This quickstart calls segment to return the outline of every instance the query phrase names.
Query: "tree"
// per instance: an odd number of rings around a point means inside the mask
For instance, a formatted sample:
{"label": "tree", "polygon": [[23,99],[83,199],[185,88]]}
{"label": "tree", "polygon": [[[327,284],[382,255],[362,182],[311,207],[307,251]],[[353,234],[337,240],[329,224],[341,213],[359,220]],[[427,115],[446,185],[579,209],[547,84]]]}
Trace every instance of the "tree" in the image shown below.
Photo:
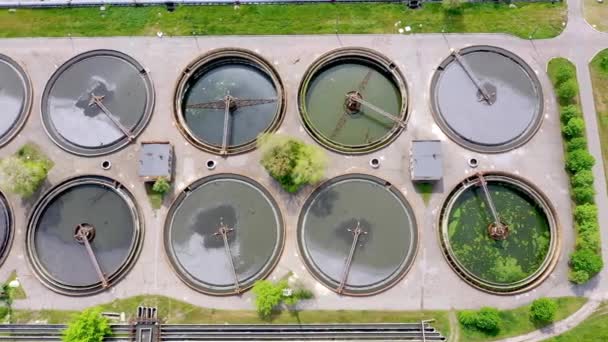
{"label": "tree", "polygon": [[159,177],[161,178],[156,179],[152,187],[152,190],[157,193],[163,195],[169,191],[171,187],[171,185],[167,178],[163,177]]}
{"label": "tree", "polygon": [[47,175],[48,171],[43,163],[38,161],[27,161],[16,156],[10,156],[0,161],[0,174],[2,186],[8,189],[12,192],[19,195],[24,198],[27,198],[34,194],[43,182]]}
{"label": "tree", "polygon": [[571,79],[566,81],[559,86],[557,90],[557,94],[559,98],[562,103],[566,103],[571,102],[578,93],[578,85],[575,79]]}
{"label": "tree", "polygon": [[577,106],[573,105],[567,105],[562,108],[560,112],[560,117],[561,121],[565,124],[569,122],[572,118],[578,117],[578,118],[582,117],[582,114]]}
{"label": "tree", "polygon": [[277,180],[284,190],[291,193],[297,192],[301,187],[307,184],[314,184],[321,180],[324,176],[327,163],[327,159],[322,149],[313,145],[308,145],[301,141],[287,136],[275,134],[263,134],[258,139],[258,146],[262,154],[260,162],[272,177]]}
{"label": "tree", "polygon": [[562,127],[562,131],[565,136],[569,139],[580,137],[584,136],[585,128],[585,124],[584,120],[580,117],[572,117],[567,123],[567,124]]}
{"label": "tree", "polygon": [[580,271],[586,272],[590,278],[599,272],[603,267],[603,261],[600,255],[594,251],[589,248],[580,248],[573,253],[570,258],[570,264],[572,268],[575,272]]}
{"label": "tree", "polygon": [[587,148],[587,142],[586,137],[582,136],[581,137],[577,137],[573,138],[566,142],[566,146],[567,152],[571,152],[575,150],[586,150]]}
{"label": "tree", "polygon": [[287,282],[281,282],[276,285],[267,280],[260,280],[255,282],[252,291],[255,296],[255,303],[258,314],[261,318],[266,319],[270,318],[274,310],[280,305],[283,300],[283,291],[287,286]]}
{"label": "tree", "polygon": [[63,332],[62,337],[62,341],[67,342],[102,342],[105,336],[111,336],[112,332],[107,319],[101,315],[101,311],[98,309],[87,309],[78,315],[68,326]]}
{"label": "tree", "polygon": [[476,325],[478,329],[484,331],[492,333],[499,331],[499,326],[501,322],[500,312],[496,308],[488,307],[484,307],[478,312],[478,316]]}
{"label": "tree", "polygon": [[561,65],[556,72],[555,76],[556,78],[556,84],[559,85],[575,77],[575,74],[574,69],[566,65]]}
{"label": "tree", "polygon": [[593,186],[594,182],[594,178],[593,174],[591,170],[582,170],[574,174],[571,178],[571,183],[573,187],[589,186]]}
{"label": "tree", "polygon": [[595,164],[595,160],[593,156],[589,154],[589,152],[585,150],[575,150],[568,153],[566,157],[566,169],[574,174],[583,170],[590,170],[593,166]]}
{"label": "tree", "polygon": [[554,321],[557,310],[557,304],[555,300],[548,298],[541,298],[534,300],[530,308],[530,319],[534,322],[544,324],[550,323]]}

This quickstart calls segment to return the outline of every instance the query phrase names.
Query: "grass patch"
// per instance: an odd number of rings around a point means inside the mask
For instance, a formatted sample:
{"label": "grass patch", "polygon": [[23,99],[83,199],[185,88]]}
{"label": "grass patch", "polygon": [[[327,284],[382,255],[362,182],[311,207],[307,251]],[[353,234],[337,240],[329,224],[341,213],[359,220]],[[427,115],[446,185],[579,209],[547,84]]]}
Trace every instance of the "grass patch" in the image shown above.
{"label": "grass patch", "polygon": [[[255,310],[220,310],[198,307],[185,302],[162,296],[150,295],[132,297],[125,299],[117,300],[96,307],[105,312],[125,312],[129,321],[135,313],[138,305],[155,306],[159,309],[158,316],[170,324],[192,324],[196,323],[221,324],[229,323],[234,324],[249,324],[256,323],[265,324],[269,322],[259,318]],[[322,311],[312,310],[310,311],[301,311],[296,315],[289,312],[283,312],[274,317],[272,323],[280,324],[295,323],[388,323],[417,322],[424,319],[435,319],[433,326],[447,336],[449,332],[449,321],[446,311],[376,311],[350,310]],[[46,310],[37,311],[23,310],[14,310],[13,323],[25,323],[37,321],[45,321],[49,323],[68,323],[78,311]]]}
{"label": "grass patch", "polygon": [[[539,329],[530,319],[530,305],[526,305],[512,310],[506,310],[500,311],[501,322],[499,331],[496,335],[490,336],[479,331],[470,329],[460,325],[460,330],[461,340],[469,342],[498,340],[509,337],[521,335]],[[555,318],[555,322],[561,320],[576,312],[588,299],[581,297],[562,297],[556,299],[558,306]]]}
{"label": "grass patch", "polygon": [[126,36],[155,35],[159,30],[168,35],[266,35],[283,34],[386,33],[397,33],[396,22],[401,21],[401,27],[410,26],[413,33],[454,32],[470,32],[509,33],[527,39],[531,35],[536,39],[556,37],[563,31],[562,22],[566,21],[566,5],[561,2],[554,4],[541,2],[537,3],[517,3],[517,8],[511,8],[505,3],[467,3],[462,5],[462,11],[447,13],[440,4],[426,4],[419,10],[408,9],[402,4],[330,4],[244,5],[237,8],[230,6],[178,6],[174,12],[168,12],[165,7],[157,6],[134,7],[106,6],[105,12],[96,7],[49,9],[19,9],[15,12],[0,11],[0,37]]}
{"label": "grass patch", "polygon": [[[605,49],[598,54],[590,63],[590,69],[597,120],[601,145],[602,156],[604,161],[605,175],[608,175],[608,71],[602,68],[601,63],[604,58],[608,58],[608,49]],[[606,6],[607,10],[606,17],[603,18],[608,18],[608,3]],[[607,26],[608,24],[608,20],[604,20]]]}
{"label": "grass patch", "polygon": [[154,183],[145,183],[146,194],[147,194],[150,203],[152,207],[152,208],[156,210],[161,208],[163,201],[163,194],[153,191],[152,187]]}
{"label": "grass patch", "polygon": [[[27,297],[26,293],[21,285],[17,286],[19,287],[12,288],[12,298],[16,300],[26,299]],[[7,283],[9,283],[17,279],[17,274],[15,270],[13,270],[10,274],[6,282]]]}
{"label": "grass patch", "polygon": [[416,183],[415,186],[416,190],[422,197],[425,204],[428,204],[432,195],[434,184],[430,183]]}
{"label": "grass patch", "polygon": [[553,338],[545,340],[545,342],[603,342],[608,341],[608,303],[604,302],[592,315],[577,326],[571,330],[563,334]]}
{"label": "grass patch", "polygon": [[597,0],[584,0],[583,10],[585,18],[591,25],[595,25],[596,29],[601,31],[608,32],[608,20],[605,19],[608,18],[608,2],[598,3]]}

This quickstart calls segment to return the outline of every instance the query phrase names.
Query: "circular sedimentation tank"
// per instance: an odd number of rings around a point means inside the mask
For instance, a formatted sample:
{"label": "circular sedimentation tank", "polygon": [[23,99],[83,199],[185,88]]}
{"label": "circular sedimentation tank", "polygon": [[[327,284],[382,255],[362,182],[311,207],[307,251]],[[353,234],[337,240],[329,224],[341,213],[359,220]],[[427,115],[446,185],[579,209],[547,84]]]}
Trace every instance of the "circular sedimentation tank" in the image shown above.
{"label": "circular sedimentation tank", "polygon": [[550,203],[538,189],[521,179],[514,176],[500,173],[477,174],[466,179],[461,183],[448,195],[441,212],[439,224],[441,242],[446,259],[459,276],[472,286],[485,291],[498,294],[512,294],[526,291],[540,284],[550,273],[557,262],[560,243],[559,231],[555,213]]}
{"label": "circular sedimentation tank", "polygon": [[235,154],[245,152],[255,148],[258,134],[274,132],[282,122],[285,109],[285,97],[282,83],[275,69],[262,57],[250,51],[239,49],[219,49],[206,54],[189,65],[183,72],[175,91],[174,108],[175,118],[181,131],[188,140],[202,150],[221,155]]}
{"label": "circular sedimentation tank", "polygon": [[320,185],[306,201],[299,218],[297,237],[299,251],[307,268],[317,280],[330,289],[340,294],[355,296],[371,295],[387,289],[394,285],[405,276],[414,261],[418,244],[418,233],[415,219],[412,209],[401,193],[388,182],[372,176],[361,174],[349,174],[334,178]]}
{"label": "circular sedimentation tank", "polygon": [[25,122],[30,111],[31,107],[33,94],[30,81],[24,69],[16,62],[7,56],[0,54],[0,107],[2,111],[2,120],[0,120],[0,147],[9,142],[18,132]]}
{"label": "circular sedimentation tank", "polygon": [[3,263],[7,256],[11,246],[13,238],[13,217],[11,208],[5,196],[0,191],[0,265]]}
{"label": "circular sedimentation tank", "polygon": [[511,52],[497,47],[487,46],[471,46],[452,53],[438,67],[432,79],[431,86],[432,111],[436,121],[443,131],[453,140],[464,147],[478,152],[495,153],[507,151],[523,145],[535,134],[542,122],[543,106],[543,98],[541,85],[535,73],[525,61]]}
{"label": "circular sedimentation tank", "polygon": [[64,150],[81,156],[96,156],[111,153],[123,147],[133,140],[142,132],[150,118],[154,107],[154,91],[151,79],[147,71],[135,60],[129,56],[120,52],[111,50],[93,50],[73,57],[57,69],[48,82],[43,93],[41,110],[44,127],[53,141]]}
{"label": "circular sedimentation tank", "polygon": [[350,154],[368,153],[384,147],[394,140],[405,127],[408,117],[408,98],[406,82],[398,67],[386,57],[368,49],[360,48],[341,48],[330,52],[317,59],[308,69],[300,86],[298,100],[301,119],[308,133],[319,143],[330,150]]}
{"label": "circular sedimentation tank", "polygon": [[43,195],[35,206],[29,222],[26,239],[27,254],[37,276],[45,285],[54,291],[68,295],[88,295],[100,292],[114,285],[128,272],[139,254],[143,240],[143,225],[132,195],[119,183],[109,178],[98,176],[83,176],[64,181]]}
{"label": "circular sedimentation tank", "polygon": [[264,187],[251,179],[233,174],[218,174],[201,179],[188,186],[178,196],[169,211],[165,225],[164,236],[164,246],[172,266],[181,280],[195,290],[212,295],[229,295],[238,294],[248,289],[258,280],[265,278],[272,270],[278,261],[283,247],[285,235],[283,221],[278,205]]}

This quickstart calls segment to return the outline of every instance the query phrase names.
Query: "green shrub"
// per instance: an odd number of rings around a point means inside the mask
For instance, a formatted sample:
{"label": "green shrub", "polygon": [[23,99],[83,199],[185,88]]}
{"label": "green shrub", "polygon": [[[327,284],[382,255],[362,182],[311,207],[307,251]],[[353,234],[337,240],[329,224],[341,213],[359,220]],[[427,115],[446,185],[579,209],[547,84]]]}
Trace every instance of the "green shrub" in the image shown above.
{"label": "green shrub", "polygon": [[23,146],[13,155],[0,160],[0,185],[23,198],[27,198],[33,195],[43,183],[46,178],[49,171],[53,166],[53,162],[48,159],[39,149],[35,144],[29,143]]}
{"label": "green shrub", "polygon": [[600,255],[596,252],[589,248],[580,248],[573,253],[570,258],[570,264],[572,268],[575,272],[580,271],[586,272],[590,278],[601,270],[603,266],[603,261]]}
{"label": "green shrub", "polygon": [[295,306],[299,301],[304,300],[312,299],[314,296],[312,292],[306,289],[297,289],[295,290],[294,290],[292,295],[284,298],[284,302],[285,304],[291,306]]}
{"label": "green shrub", "polygon": [[583,271],[577,271],[571,270],[569,276],[569,280],[572,282],[576,284],[583,284],[587,282],[590,278],[590,276],[587,272]]}
{"label": "green shrub", "polygon": [[568,153],[566,157],[566,169],[573,174],[577,173],[583,170],[591,170],[594,164],[595,164],[595,160],[593,156],[589,152],[585,150],[575,150]]}
{"label": "green shrub", "polygon": [[585,204],[581,205],[577,205],[574,210],[574,214],[575,222],[579,225],[584,225],[589,223],[593,223],[597,224],[597,214],[598,216],[597,206],[593,204]]}
{"label": "green shrub", "polygon": [[593,186],[594,182],[594,178],[593,174],[591,170],[583,170],[571,176],[571,183],[573,187],[589,186]]}
{"label": "green shrub", "polygon": [[578,85],[576,79],[571,79],[566,81],[559,85],[557,91],[557,95],[562,103],[570,103],[577,96],[578,92]]}
{"label": "green shrub", "polygon": [[601,238],[598,230],[585,230],[578,233],[576,240],[576,248],[579,249],[587,248],[599,252],[601,247]]}
{"label": "green shrub", "polygon": [[260,317],[264,319],[270,318],[274,310],[280,305],[283,300],[283,291],[287,286],[287,282],[281,282],[276,285],[267,280],[260,280],[255,282],[252,291],[255,296],[255,303],[257,312]]}
{"label": "green shrub", "polygon": [[580,234],[589,231],[595,232],[599,232],[599,225],[596,219],[594,217],[592,220],[586,221],[580,224],[576,223],[577,232]]}
{"label": "green shrub", "polygon": [[608,72],[608,56],[603,56],[600,61],[600,69],[605,72]]}
{"label": "green shrub", "polygon": [[573,105],[568,105],[563,107],[562,106],[560,113],[560,119],[563,124],[564,124],[568,123],[571,119],[576,118],[581,118],[582,114],[577,106]]}
{"label": "green shrub", "polygon": [[99,342],[103,341],[104,337],[110,336],[112,332],[107,319],[101,315],[101,311],[98,309],[87,309],[78,315],[68,326],[63,332],[62,337],[62,341],[67,342]]}
{"label": "green shrub", "polygon": [[576,137],[571,139],[566,142],[566,146],[567,152],[571,152],[577,150],[586,150],[587,148],[587,142],[586,137],[582,136],[580,137]]}
{"label": "green shrub", "polygon": [[304,185],[317,183],[323,178],[327,164],[327,159],[323,150],[315,145],[308,145],[301,141],[287,136],[274,134],[263,134],[258,139],[258,145],[261,151],[262,156],[260,162],[272,177],[280,183],[284,190],[291,193],[297,192]]}
{"label": "green shrub", "polygon": [[558,306],[555,300],[548,298],[540,298],[535,300],[534,300],[530,308],[530,319],[534,322],[545,324],[550,323],[554,321]]}
{"label": "green shrub", "polygon": [[585,124],[584,120],[580,117],[575,117],[568,120],[567,124],[562,127],[562,133],[569,139],[585,136]]}
{"label": "green shrub", "polygon": [[169,191],[171,187],[171,185],[167,178],[163,177],[159,177],[161,178],[156,179],[152,187],[152,190],[157,193],[163,195]]}
{"label": "green shrub", "polygon": [[555,74],[556,84],[559,85],[571,79],[575,79],[575,74],[574,69],[568,66],[564,65],[561,65],[557,70]]}
{"label": "green shrub", "polygon": [[473,329],[488,333],[494,334],[498,332],[502,320],[499,312],[497,309],[489,307],[485,307],[477,311],[466,310],[459,312],[458,317],[459,322],[464,326],[470,329]]}
{"label": "green shrub", "polygon": [[10,310],[9,307],[5,306],[1,306],[0,309],[0,320],[4,320],[9,313]]}
{"label": "green shrub", "polygon": [[579,186],[572,188],[572,197],[575,203],[579,204],[594,203],[595,190],[594,190],[593,186],[583,185],[584,186]]}

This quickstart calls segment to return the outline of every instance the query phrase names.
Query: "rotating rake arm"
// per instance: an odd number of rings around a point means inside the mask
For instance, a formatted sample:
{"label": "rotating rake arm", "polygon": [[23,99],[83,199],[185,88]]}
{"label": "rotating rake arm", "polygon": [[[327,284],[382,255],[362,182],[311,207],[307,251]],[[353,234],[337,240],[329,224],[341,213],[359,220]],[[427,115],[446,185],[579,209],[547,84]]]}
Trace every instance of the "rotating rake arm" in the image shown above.
{"label": "rotating rake arm", "polygon": [[380,108],[373,104],[358,97],[359,96],[351,95],[347,95],[348,99],[350,100],[361,104],[362,105],[371,109],[378,114],[392,121],[400,126],[401,127],[405,129],[406,125],[405,121],[401,120]]}
{"label": "rotating rake arm", "polygon": [[[273,103],[278,100],[273,98],[267,99],[243,99],[233,98],[232,100],[236,108],[252,106],[260,105],[269,103]],[[186,108],[197,109],[223,109],[227,106],[225,100],[220,100],[218,101],[214,101],[192,104],[186,106]]]}
{"label": "rotating rake arm", "polygon": [[226,155],[227,153],[227,149],[230,130],[230,122],[231,124],[230,115],[230,103],[231,99],[230,96],[226,96],[225,100],[224,109],[224,120],[223,129],[221,153],[222,155]]}
{"label": "rotating rake arm", "polygon": [[480,184],[482,188],[492,215],[494,220],[494,224],[497,226],[501,226],[503,225],[500,220],[496,209],[494,203],[493,199],[491,195],[487,186],[487,183],[482,173],[478,173],[477,175],[479,180],[479,184]]}
{"label": "rotating rake arm", "polygon": [[360,223],[361,222],[357,221],[357,225],[355,229],[348,229],[349,232],[352,232],[353,236],[353,239],[349,253],[344,266],[340,283],[336,291],[339,294],[343,293],[348,277],[349,273],[352,263],[355,251],[358,244],[359,239],[362,234],[364,235],[368,233],[364,231],[360,228]]}
{"label": "rotating rake arm", "polygon": [[103,272],[89,241],[89,234],[93,233],[89,229],[89,227],[83,225],[79,225],[76,232],[74,237],[76,240],[84,245],[91,262],[101,282],[103,288],[109,288],[109,283],[104,273]]}
{"label": "rotating rake arm", "polygon": [[130,130],[123,125],[116,119],[112,115],[112,114],[109,110],[103,103],[104,96],[97,96],[93,93],[91,93],[91,100],[90,98],[89,106],[97,105],[100,108],[101,112],[105,114],[117,128],[119,128],[122,132],[128,139],[130,141],[134,140],[135,136],[131,132]]}
{"label": "rotating rake arm", "polygon": [[482,96],[483,100],[490,104],[494,103],[493,96],[486,90],[470,68],[469,66],[460,53],[456,51],[452,52],[452,54],[455,58],[458,63],[462,68],[478,90]]}
{"label": "rotating rake arm", "polygon": [[239,283],[238,277],[234,263],[233,258],[228,240],[228,234],[233,232],[234,230],[233,228],[229,228],[221,222],[220,227],[217,232],[212,235],[217,236],[221,236],[223,240],[226,254],[233,274],[235,287],[235,291],[238,295],[242,291]]}

